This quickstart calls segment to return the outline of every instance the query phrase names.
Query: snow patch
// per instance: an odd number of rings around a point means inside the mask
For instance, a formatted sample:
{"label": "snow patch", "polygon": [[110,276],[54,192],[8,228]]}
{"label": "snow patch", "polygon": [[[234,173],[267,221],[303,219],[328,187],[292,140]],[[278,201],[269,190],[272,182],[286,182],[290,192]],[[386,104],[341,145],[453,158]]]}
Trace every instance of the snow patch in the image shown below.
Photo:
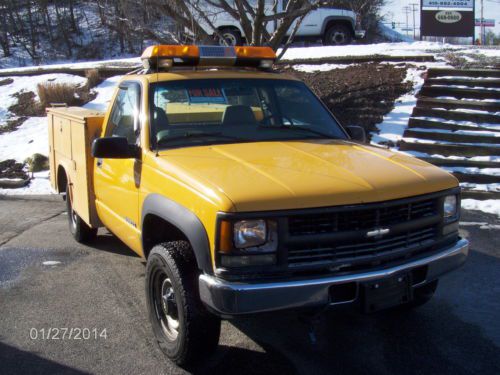
{"label": "snow patch", "polygon": [[294,65],[293,68],[295,70],[307,73],[320,72],[328,71],[336,69],[344,69],[357,65],[355,64],[315,64],[302,64],[298,65]]}
{"label": "snow patch", "polygon": [[106,111],[111,100],[114,92],[120,81],[123,76],[119,75],[120,76],[114,76],[105,80],[99,85],[94,88],[94,90],[97,94],[96,98],[92,101],[84,105],[83,107],[88,109],[100,111]]}
{"label": "snow patch", "polygon": [[482,200],[466,199],[462,199],[461,204],[463,209],[472,210],[479,210],[488,213],[494,214],[500,217],[500,200],[491,199],[489,200]]}
{"label": "snow patch", "polygon": [[35,153],[39,153],[47,156],[49,152],[48,139],[48,132],[47,117],[29,117],[16,131],[5,133],[0,136],[0,161],[8,159],[14,159],[22,163],[26,158],[31,156]]}

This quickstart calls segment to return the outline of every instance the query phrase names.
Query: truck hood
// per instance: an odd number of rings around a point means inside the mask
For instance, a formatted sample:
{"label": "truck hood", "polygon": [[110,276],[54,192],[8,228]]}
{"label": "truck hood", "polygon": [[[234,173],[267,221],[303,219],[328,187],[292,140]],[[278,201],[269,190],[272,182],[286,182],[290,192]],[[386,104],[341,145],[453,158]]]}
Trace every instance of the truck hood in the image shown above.
{"label": "truck hood", "polygon": [[456,187],[459,183],[453,176],[432,165],[412,157],[378,148],[355,144],[350,142],[333,140],[309,140],[305,141],[282,141],[203,146],[169,150],[160,153],[162,168],[180,171],[192,181],[216,194],[223,194],[232,201],[235,211],[254,211],[317,207],[374,202],[396,199],[429,193]]}

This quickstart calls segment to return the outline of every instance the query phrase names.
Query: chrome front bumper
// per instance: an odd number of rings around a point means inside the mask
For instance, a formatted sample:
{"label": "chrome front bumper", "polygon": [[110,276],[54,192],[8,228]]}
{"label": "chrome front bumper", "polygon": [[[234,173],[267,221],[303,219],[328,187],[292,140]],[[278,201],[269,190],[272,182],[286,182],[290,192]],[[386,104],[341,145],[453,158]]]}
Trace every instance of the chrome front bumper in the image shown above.
{"label": "chrome front bumper", "polygon": [[388,278],[402,272],[408,272],[418,267],[427,266],[426,279],[413,287],[423,285],[461,266],[467,258],[469,247],[468,240],[460,239],[456,244],[433,255],[389,268],[352,274],[313,279],[300,280],[265,283],[248,283],[228,282],[206,274],[199,275],[199,285],[201,300],[212,310],[221,315],[237,315],[313,306],[332,305],[330,288],[336,285],[350,283],[358,283]]}
{"label": "chrome front bumper", "polygon": [[355,30],[355,38],[357,39],[361,39],[365,38],[366,34],[366,31],[364,30]]}

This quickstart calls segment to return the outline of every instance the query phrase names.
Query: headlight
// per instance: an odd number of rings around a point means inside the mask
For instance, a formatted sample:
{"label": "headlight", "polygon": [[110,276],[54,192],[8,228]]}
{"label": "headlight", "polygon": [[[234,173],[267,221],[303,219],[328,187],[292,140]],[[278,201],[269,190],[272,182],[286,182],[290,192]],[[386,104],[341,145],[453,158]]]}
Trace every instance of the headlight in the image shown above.
{"label": "headlight", "polygon": [[237,248],[242,249],[252,247],[256,247],[262,245],[266,242],[267,238],[267,226],[265,220],[243,220],[234,223],[234,243]]}
{"label": "headlight", "polygon": [[443,209],[444,217],[446,219],[451,219],[456,217],[457,215],[457,196],[455,195],[450,195],[445,197]]}

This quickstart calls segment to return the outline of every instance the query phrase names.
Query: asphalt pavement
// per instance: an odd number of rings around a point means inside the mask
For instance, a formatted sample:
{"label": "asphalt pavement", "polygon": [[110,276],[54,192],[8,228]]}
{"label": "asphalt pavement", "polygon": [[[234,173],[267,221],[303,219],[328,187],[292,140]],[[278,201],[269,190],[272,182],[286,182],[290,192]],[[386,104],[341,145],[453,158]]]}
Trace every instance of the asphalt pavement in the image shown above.
{"label": "asphalt pavement", "polygon": [[[156,346],[146,312],[144,289],[144,262],[113,236],[104,230],[92,246],[78,245],[68,233],[64,202],[57,197],[13,198],[0,197],[0,374],[71,374],[76,373],[123,374],[187,374],[167,360]],[[390,312],[368,315],[349,310],[324,312],[312,325],[294,313],[273,313],[223,322],[219,349],[214,356],[190,371],[195,374],[241,375],[248,374],[454,374],[500,374],[500,222],[496,216],[469,210],[463,214],[462,235],[471,240],[471,254],[464,267],[444,277],[433,300],[417,310],[409,312]],[[311,326],[317,341],[311,340]],[[59,339],[54,338],[56,327]]]}

